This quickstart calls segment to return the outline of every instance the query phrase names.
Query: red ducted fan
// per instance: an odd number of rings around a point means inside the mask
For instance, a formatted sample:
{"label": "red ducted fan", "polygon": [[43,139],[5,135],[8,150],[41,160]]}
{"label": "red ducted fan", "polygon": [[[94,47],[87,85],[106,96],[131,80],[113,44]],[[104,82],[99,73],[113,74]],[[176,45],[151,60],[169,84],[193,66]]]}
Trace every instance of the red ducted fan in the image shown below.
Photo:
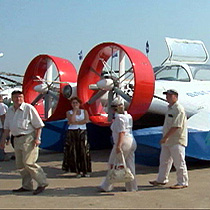
{"label": "red ducted fan", "polygon": [[77,94],[82,101],[90,116],[90,120],[94,123],[101,126],[109,126],[113,116],[111,106],[111,102],[116,99],[121,100],[124,104],[128,112],[132,115],[134,120],[138,119],[147,112],[153,97],[154,89],[154,75],[152,67],[147,57],[143,53],[136,49],[120,44],[110,42],[106,43],[102,43],[94,47],[87,55],[82,63],[78,76],[77,85]]}
{"label": "red ducted fan", "polygon": [[64,119],[66,116],[66,111],[70,109],[71,106],[68,99],[63,95],[63,88],[68,85],[73,83],[74,85],[77,81],[77,73],[75,68],[71,62],[65,59],[49,55],[39,55],[33,59],[28,66],[25,73],[23,83],[23,91],[25,99],[25,102],[32,104],[37,110],[42,120],[47,121],[52,121]]}

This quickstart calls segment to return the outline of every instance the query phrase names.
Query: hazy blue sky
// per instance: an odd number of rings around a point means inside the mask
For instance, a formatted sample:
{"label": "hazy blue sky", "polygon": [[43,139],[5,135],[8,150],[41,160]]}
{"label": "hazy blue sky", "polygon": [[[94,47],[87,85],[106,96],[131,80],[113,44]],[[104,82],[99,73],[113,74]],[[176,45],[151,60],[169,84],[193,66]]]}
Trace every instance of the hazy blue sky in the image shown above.
{"label": "hazy blue sky", "polygon": [[205,43],[207,49],[210,53],[210,0],[0,0],[0,52],[4,52],[4,56],[0,58],[0,71],[4,71],[14,73],[24,73],[28,65],[33,58],[40,54],[48,54],[69,59],[79,70],[80,64],[78,57],[78,51],[83,50],[84,57],[94,46],[100,43],[108,41],[112,41],[136,48],[145,53],[145,44],[148,39],[150,46],[149,59],[153,66],[161,63],[167,57],[167,49],[165,43],[165,37],[170,37],[201,40]]}

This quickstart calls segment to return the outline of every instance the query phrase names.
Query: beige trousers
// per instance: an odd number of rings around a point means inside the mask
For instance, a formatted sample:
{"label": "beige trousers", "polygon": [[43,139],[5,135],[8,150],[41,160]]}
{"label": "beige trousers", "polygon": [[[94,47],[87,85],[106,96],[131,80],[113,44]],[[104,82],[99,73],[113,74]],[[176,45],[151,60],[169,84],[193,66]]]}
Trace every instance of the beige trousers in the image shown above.
{"label": "beige trousers", "polygon": [[188,179],[189,181],[186,163],[185,158],[185,147],[179,144],[170,146],[163,145],[161,146],[160,163],[159,167],[159,171],[157,179],[157,182],[166,183],[170,182],[169,181],[169,175],[172,165],[173,163],[176,169],[177,181],[176,185],[177,184],[180,185],[184,185],[188,186]]}
{"label": "beige trousers", "polygon": [[[135,138],[128,137],[126,139],[125,137],[123,144],[122,143],[122,148],[123,154],[125,158],[126,165],[131,171],[135,178],[135,155],[134,153],[137,147],[136,143],[134,139]],[[125,183],[125,184],[126,191],[137,191],[138,189],[138,187],[136,181],[136,177],[133,181]],[[110,191],[113,189],[113,185],[108,181],[107,177],[105,177],[102,182],[100,186],[104,191]],[[114,145],[109,158],[109,165],[113,164],[115,160],[116,156],[116,145]]]}
{"label": "beige trousers", "polygon": [[38,158],[39,148],[34,146],[34,133],[32,133],[25,136],[18,137],[20,138],[15,137],[14,142],[14,146],[16,161],[16,166],[20,173],[22,178],[22,187],[29,190],[33,190],[33,185],[32,178],[36,181],[38,186],[44,186],[48,185],[47,181],[46,180],[46,176],[43,170],[42,169],[36,162]]}

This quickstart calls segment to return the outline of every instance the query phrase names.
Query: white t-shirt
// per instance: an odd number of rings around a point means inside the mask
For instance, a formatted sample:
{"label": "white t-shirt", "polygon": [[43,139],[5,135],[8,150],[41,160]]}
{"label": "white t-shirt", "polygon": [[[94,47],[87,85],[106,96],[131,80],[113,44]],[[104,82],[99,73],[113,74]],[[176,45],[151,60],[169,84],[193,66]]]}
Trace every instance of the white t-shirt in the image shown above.
{"label": "white t-shirt", "polygon": [[[86,130],[86,124],[78,125],[71,125],[71,123],[68,127],[68,129],[74,130],[77,129]],[[81,114],[80,115],[76,115],[76,121],[80,121],[85,119],[85,113],[84,115],[85,111],[86,110],[81,109]],[[72,116],[73,112],[71,109],[69,112]]]}
{"label": "white t-shirt", "polygon": [[112,124],[111,127],[113,139],[114,143],[117,143],[120,131],[121,132],[125,132],[125,136],[133,137],[132,132],[133,120],[131,115],[126,112],[124,113],[126,114],[120,114],[116,113],[115,115],[115,119]]}
{"label": "white t-shirt", "polygon": [[[5,115],[8,109],[8,106],[6,104],[2,103],[0,103],[0,116],[4,115],[4,113]],[[4,127],[3,126],[1,120],[0,121],[0,129]]]}

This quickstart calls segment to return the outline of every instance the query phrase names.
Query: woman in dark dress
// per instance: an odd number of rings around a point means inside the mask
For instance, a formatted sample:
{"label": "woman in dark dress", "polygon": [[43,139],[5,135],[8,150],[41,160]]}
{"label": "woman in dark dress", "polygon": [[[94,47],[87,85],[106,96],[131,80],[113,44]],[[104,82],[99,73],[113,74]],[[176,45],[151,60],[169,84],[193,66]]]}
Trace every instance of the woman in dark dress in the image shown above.
{"label": "woman in dark dress", "polygon": [[80,108],[81,102],[81,100],[77,97],[73,97],[70,99],[71,107],[72,105],[72,110],[67,111],[68,127],[65,144],[64,149],[64,157],[63,161],[62,168],[65,171],[75,172],[76,173],[78,178],[82,176],[85,177],[89,177],[88,171],[89,172],[91,172],[91,161],[88,141],[87,140],[87,135],[86,124],[89,120],[89,118],[88,114],[86,110]]}

